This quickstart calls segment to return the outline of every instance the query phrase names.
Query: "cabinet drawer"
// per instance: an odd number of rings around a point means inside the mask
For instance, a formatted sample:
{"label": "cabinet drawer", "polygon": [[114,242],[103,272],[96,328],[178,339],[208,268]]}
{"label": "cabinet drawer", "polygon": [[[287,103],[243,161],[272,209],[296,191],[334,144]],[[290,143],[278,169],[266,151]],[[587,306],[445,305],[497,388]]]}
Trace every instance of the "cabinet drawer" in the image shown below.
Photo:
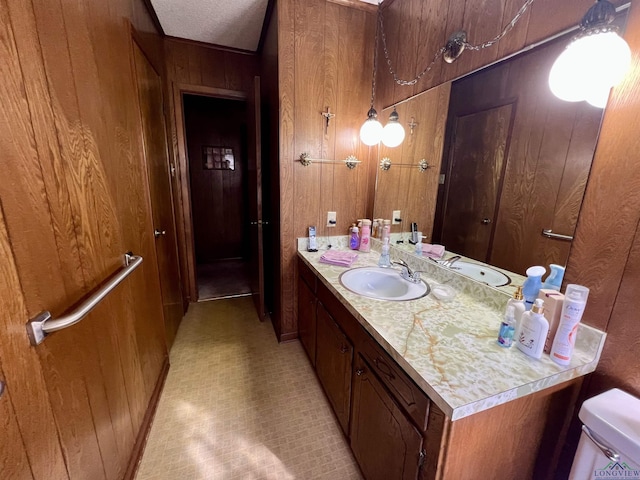
{"label": "cabinet drawer", "polygon": [[299,275],[305,282],[310,289],[313,294],[316,294],[317,282],[317,278],[311,269],[305,264],[303,260],[298,257],[298,269]]}
{"label": "cabinet drawer", "polygon": [[427,396],[419,388],[402,370],[395,362],[373,339],[370,338],[361,344],[361,353],[372,369],[385,385],[392,393],[397,401],[406,411],[416,424],[422,431],[426,431],[427,427],[430,402]]}

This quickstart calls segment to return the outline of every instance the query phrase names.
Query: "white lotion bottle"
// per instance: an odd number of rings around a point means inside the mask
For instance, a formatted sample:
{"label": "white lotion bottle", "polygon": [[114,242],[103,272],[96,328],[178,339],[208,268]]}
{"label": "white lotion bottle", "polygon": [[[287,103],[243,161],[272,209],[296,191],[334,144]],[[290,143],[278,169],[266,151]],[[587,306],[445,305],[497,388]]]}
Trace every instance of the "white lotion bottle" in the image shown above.
{"label": "white lotion bottle", "polygon": [[542,299],[536,299],[531,310],[522,314],[518,332],[517,342],[516,344],[519,350],[528,355],[537,359],[541,358],[549,328],[549,324],[543,314],[544,310],[544,303]]}
{"label": "white lotion bottle", "polygon": [[551,349],[550,356],[557,363],[561,365],[567,365],[570,363],[575,343],[578,326],[584,311],[589,293],[589,288],[579,285],[571,284],[567,286],[565,294],[560,321]]}

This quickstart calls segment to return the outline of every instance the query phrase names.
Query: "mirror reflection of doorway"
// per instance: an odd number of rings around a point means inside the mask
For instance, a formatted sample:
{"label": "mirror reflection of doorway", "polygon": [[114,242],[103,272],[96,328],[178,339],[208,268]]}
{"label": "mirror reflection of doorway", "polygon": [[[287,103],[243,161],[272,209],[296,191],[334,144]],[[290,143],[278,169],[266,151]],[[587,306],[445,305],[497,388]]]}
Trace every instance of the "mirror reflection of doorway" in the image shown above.
{"label": "mirror reflection of doorway", "polygon": [[439,189],[433,240],[446,246],[449,250],[522,275],[530,265],[566,264],[571,241],[548,238],[542,232],[550,230],[571,239],[575,229],[602,117],[602,110],[583,102],[565,102],[554,97],[548,86],[548,73],[553,62],[570,39],[562,38],[453,82],[451,92],[441,171],[442,181]]}
{"label": "mirror reflection of doorway", "polygon": [[247,103],[242,101],[188,94],[184,94],[183,99],[187,149],[189,164],[190,188],[198,295],[198,301],[251,295],[248,263],[250,259],[248,180],[248,158]]}

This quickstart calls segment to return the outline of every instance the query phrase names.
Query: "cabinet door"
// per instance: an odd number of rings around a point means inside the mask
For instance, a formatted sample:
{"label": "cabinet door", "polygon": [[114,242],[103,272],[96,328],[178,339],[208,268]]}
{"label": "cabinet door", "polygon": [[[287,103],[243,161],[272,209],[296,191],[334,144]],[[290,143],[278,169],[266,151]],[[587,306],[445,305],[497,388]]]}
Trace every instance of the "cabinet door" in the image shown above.
{"label": "cabinet door", "polygon": [[350,342],[322,304],[317,302],[317,319],[316,370],[319,379],[331,404],[345,434],[348,434],[351,390],[351,378],[353,355],[353,348]]}
{"label": "cabinet door", "polygon": [[407,480],[416,480],[424,457],[422,447],[423,441],[422,436],[396,404],[388,392],[359,354],[354,379],[353,412],[351,426],[351,448],[367,480],[386,480],[390,479]]}
{"label": "cabinet door", "polygon": [[298,278],[298,327],[300,340],[313,366],[316,364],[316,298],[315,296],[302,278]]}

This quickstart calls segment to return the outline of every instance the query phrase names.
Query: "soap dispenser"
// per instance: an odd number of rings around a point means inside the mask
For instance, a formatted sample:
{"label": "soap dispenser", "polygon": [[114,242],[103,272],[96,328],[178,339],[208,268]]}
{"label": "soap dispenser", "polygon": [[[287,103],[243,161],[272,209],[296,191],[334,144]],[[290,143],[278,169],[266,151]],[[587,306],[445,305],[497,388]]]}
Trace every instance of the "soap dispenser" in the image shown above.
{"label": "soap dispenser", "polygon": [[544,310],[544,303],[542,299],[536,299],[531,310],[524,313],[521,319],[517,341],[517,347],[524,353],[532,357],[537,359],[541,358],[549,328],[549,324],[543,314]]}
{"label": "soap dispenser", "polygon": [[516,291],[511,299],[508,300],[507,305],[507,310],[510,306],[514,306],[514,316],[517,323],[519,324],[523,313],[526,311],[525,306],[524,299],[522,291],[523,286],[518,286]]}
{"label": "soap dispenser", "polygon": [[543,289],[549,289],[553,290],[560,291],[565,270],[563,266],[555,264],[551,264],[550,267],[551,271],[549,275],[545,280],[542,286]]}
{"label": "soap dispenser", "polygon": [[536,298],[537,298],[539,291],[542,287],[542,282],[541,277],[546,273],[546,269],[542,266],[531,266],[526,271],[527,278],[523,285],[523,293],[525,301],[525,308],[527,311],[531,309]]}
{"label": "soap dispenser", "polygon": [[355,223],[353,223],[351,228],[350,241],[349,247],[353,250],[358,250],[360,243],[359,230]]}
{"label": "soap dispenser", "polygon": [[389,244],[389,238],[384,238],[380,258],[378,264],[378,266],[385,268],[391,267],[391,264],[389,250],[390,249]]}

